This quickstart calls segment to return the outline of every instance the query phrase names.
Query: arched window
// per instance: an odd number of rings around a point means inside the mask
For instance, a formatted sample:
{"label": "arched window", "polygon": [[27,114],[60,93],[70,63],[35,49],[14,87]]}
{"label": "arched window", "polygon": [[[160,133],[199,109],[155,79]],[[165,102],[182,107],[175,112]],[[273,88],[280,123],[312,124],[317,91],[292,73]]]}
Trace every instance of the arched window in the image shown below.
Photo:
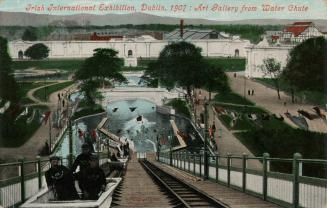
{"label": "arched window", "polygon": [[20,50],[18,53],[18,57],[19,59],[23,59],[23,51]]}
{"label": "arched window", "polygon": [[239,49],[236,49],[235,51],[235,55],[233,56],[238,57],[239,57]]}
{"label": "arched window", "polygon": [[133,51],[132,50],[128,50],[128,57],[134,56],[133,55]]}

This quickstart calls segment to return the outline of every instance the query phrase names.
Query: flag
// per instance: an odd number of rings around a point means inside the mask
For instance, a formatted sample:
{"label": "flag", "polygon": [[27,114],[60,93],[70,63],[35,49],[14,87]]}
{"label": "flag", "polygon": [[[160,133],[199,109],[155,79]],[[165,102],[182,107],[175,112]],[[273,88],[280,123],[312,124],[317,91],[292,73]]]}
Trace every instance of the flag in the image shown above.
{"label": "flag", "polygon": [[91,139],[92,137],[95,141],[97,137],[97,135],[96,131],[94,128],[91,132]]}
{"label": "flag", "polygon": [[47,124],[47,122],[50,116],[51,112],[52,111],[48,111],[44,113],[44,117],[42,122],[44,122],[44,124]]}

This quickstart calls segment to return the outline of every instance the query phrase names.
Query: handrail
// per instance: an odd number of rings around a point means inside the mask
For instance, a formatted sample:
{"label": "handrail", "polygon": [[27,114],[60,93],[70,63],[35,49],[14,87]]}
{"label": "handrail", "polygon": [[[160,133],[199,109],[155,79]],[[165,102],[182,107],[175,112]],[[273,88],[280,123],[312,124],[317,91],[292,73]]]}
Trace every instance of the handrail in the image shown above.
{"label": "handrail", "polygon": [[[276,158],[270,157],[268,153],[264,153],[262,157],[249,157],[246,155],[239,156],[235,155],[219,155],[209,156],[206,158],[215,158],[216,160],[210,163],[208,176],[202,173],[205,168],[205,162],[204,154],[193,154],[185,152],[160,152],[158,156],[159,161],[187,172],[190,174],[206,179],[206,177],[216,182],[252,195],[261,196],[263,200],[272,202],[285,207],[324,207],[327,203],[327,180],[324,176],[316,175],[316,177],[303,175],[303,163],[317,164],[327,166],[327,160],[319,159],[303,159],[299,153],[295,153],[293,158]],[[286,162],[291,165],[292,171],[280,172],[271,169],[272,162]],[[262,162],[262,168],[257,170],[249,168],[247,165],[248,160],[253,160],[253,158]],[[232,163],[232,159],[237,159],[242,162],[235,164]],[[228,161],[221,161],[220,158],[226,158]]]}

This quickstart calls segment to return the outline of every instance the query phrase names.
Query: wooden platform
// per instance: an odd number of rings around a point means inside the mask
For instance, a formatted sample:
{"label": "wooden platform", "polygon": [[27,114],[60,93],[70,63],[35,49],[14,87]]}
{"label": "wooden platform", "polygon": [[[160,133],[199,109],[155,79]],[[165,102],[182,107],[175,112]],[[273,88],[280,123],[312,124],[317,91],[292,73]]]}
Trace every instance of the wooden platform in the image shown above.
{"label": "wooden platform", "polygon": [[241,192],[227,187],[210,181],[204,181],[187,173],[159,162],[150,160],[164,170],[168,172],[190,184],[207,193],[213,197],[233,208],[276,208],[280,207],[280,206],[264,201],[261,199]]}
{"label": "wooden platform", "polygon": [[172,207],[169,201],[170,201],[160,189],[149,176],[137,160],[135,154],[133,154],[132,159],[128,164],[127,169],[126,175],[124,177],[120,191],[119,197],[115,197],[114,202],[119,205],[113,206],[114,207],[152,207],[150,208]]}

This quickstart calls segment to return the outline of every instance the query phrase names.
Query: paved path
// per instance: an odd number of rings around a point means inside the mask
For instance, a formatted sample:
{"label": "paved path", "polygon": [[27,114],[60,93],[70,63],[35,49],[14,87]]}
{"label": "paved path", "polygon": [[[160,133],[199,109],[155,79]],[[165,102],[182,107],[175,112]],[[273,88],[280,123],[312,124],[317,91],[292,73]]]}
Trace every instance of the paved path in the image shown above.
{"label": "paved path", "polygon": [[[229,154],[241,156],[243,154],[247,154],[250,158],[255,156],[234,136],[232,132],[225,127],[220,121],[214,113],[213,108],[208,108],[208,114],[209,116],[208,121],[208,125],[212,125],[215,120],[216,131],[214,137],[218,146],[218,154],[225,155]],[[258,170],[262,170],[262,165],[259,161],[255,160],[250,160],[248,163],[248,168]],[[208,94],[205,90],[201,90],[201,95],[199,92],[200,90],[196,90],[196,97],[202,101],[203,104],[204,97],[209,98]],[[201,113],[203,113],[205,107],[201,104],[196,105],[197,118],[199,118]],[[242,161],[234,159],[231,164],[235,167],[242,167]],[[222,160],[221,163],[223,164],[227,164],[227,160]],[[213,94],[212,97],[213,98],[215,94]]]}
{"label": "paved path", "polygon": [[[39,128],[28,141],[19,147],[13,148],[0,148],[0,158],[8,160],[14,160],[18,158],[24,157],[28,159],[35,159],[40,149],[44,146],[45,142],[49,139],[49,121],[46,125],[42,124]],[[53,112],[57,110],[58,104],[58,95],[57,97],[58,92],[63,93],[72,88],[72,85],[62,90],[52,93],[49,98],[48,102],[43,102],[34,97],[33,94],[37,89],[44,87],[42,86],[31,90],[27,93],[28,97],[34,101],[38,105],[45,105],[49,107],[49,110]],[[58,135],[61,130],[56,128],[51,128],[51,133],[53,139]],[[60,82],[65,82],[63,81],[57,81]],[[49,86],[54,84],[50,84]]]}
{"label": "paved path", "polygon": [[[293,115],[298,115],[298,110],[302,109],[312,114],[316,114],[313,109],[314,106],[309,104],[299,103],[292,104],[291,100],[291,96],[287,95],[282,91],[280,92],[281,100],[278,100],[277,94],[276,90],[268,87],[262,84],[257,82],[250,79],[245,80],[243,76],[238,74],[236,77],[237,78],[233,77],[233,73],[228,73],[232,90],[240,95],[244,96],[244,84],[245,86],[245,97],[255,103],[259,106],[277,115],[281,115],[285,118],[285,122],[294,127],[297,127],[291,120],[283,114],[287,111]],[[312,120],[306,119],[309,126],[309,130],[314,131],[327,133],[327,124],[320,118]],[[247,94],[247,90],[254,91],[254,95],[252,96]],[[286,102],[286,105],[283,103]]]}

